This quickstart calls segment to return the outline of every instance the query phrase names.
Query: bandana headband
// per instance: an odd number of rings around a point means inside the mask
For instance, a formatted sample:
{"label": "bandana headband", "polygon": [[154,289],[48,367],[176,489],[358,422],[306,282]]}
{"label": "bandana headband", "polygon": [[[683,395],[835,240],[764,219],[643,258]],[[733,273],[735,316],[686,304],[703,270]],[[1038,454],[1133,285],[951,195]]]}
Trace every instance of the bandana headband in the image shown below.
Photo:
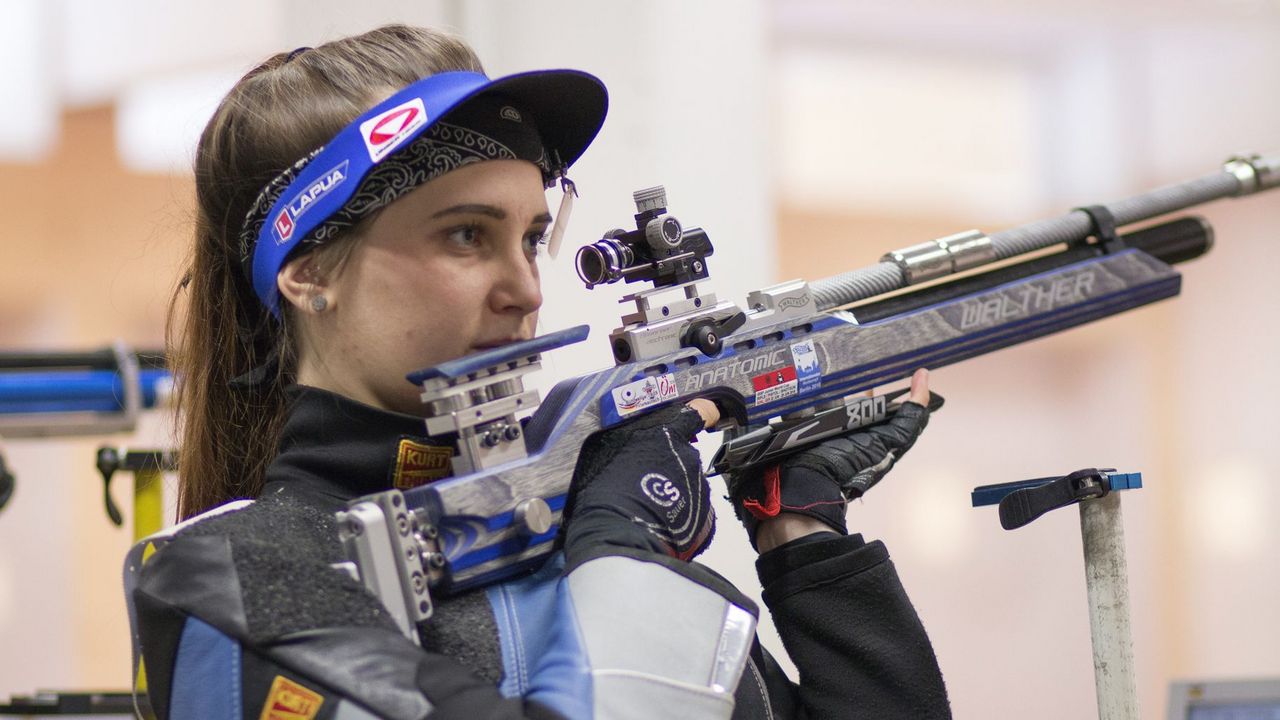
{"label": "bandana headband", "polygon": [[[284,263],[303,244],[319,244],[431,179],[470,162],[491,159],[525,159],[539,166],[548,185],[578,156],[597,131],[604,112],[603,88],[590,76],[570,71],[545,71],[491,81],[480,72],[443,72],[413,83],[355,119],[326,144],[281,173],[264,188],[245,219],[240,238],[242,267],[260,301],[278,318],[280,313],[276,276]],[[572,129],[581,137],[565,138],[547,150],[525,107],[540,100],[532,91],[580,89],[585,78],[600,91],[599,108],[590,108],[593,121]]]}

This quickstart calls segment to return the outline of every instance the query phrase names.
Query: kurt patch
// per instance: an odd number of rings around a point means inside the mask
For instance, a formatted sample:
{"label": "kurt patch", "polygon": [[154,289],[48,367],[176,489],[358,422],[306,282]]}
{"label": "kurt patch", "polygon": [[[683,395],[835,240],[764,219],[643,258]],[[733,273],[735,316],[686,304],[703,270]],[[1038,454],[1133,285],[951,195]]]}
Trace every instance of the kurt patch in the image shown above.
{"label": "kurt patch", "polygon": [[392,486],[399,490],[408,490],[452,475],[451,460],[453,452],[452,447],[427,445],[404,436],[400,441],[395,465],[392,472]]}
{"label": "kurt patch", "polygon": [[277,676],[271,686],[259,720],[314,720],[323,702],[323,696],[282,676]]}

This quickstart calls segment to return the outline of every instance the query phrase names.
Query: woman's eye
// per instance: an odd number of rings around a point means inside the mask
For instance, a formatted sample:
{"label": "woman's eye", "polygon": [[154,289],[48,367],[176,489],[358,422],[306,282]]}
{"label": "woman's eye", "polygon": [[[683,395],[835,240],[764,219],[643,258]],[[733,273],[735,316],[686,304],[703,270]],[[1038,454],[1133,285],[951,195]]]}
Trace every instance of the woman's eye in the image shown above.
{"label": "woman's eye", "polygon": [[447,233],[447,237],[450,242],[461,247],[472,247],[478,244],[479,240],[479,229],[473,225],[469,225],[452,229]]}
{"label": "woman's eye", "polygon": [[527,251],[532,254],[536,254],[540,252],[542,247],[546,245],[548,241],[548,233],[545,229],[540,231],[532,232],[525,235],[525,244]]}

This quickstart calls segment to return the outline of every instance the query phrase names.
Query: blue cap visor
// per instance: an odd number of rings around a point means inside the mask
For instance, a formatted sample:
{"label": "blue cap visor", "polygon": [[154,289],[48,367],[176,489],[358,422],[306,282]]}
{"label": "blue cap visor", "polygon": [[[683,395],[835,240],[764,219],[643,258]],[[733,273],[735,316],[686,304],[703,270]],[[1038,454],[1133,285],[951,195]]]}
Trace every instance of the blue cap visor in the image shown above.
{"label": "blue cap visor", "polygon": [[274,316],[279,317],[278,272],[296,248],[352,198],[370,170],[405,147],[466,100],[497,91],[513,99],[534,116],[547,151],[556,153],[564,168],[577,159],[598,132],[607,107],[607,97],[600,81],[589,74],[567,70],[528,72],[492,81],[477,72],[448,72],[434,75],[409,85],[355,119],[304,164],[270,208],[258,232],[252,254],[252,283],[255,293]]}

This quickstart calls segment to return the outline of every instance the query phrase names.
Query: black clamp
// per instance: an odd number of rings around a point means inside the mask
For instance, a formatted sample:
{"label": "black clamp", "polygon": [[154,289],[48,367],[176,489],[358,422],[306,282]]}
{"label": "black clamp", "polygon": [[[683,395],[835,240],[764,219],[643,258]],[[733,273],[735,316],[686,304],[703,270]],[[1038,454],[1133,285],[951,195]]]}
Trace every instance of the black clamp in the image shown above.
{"label": "black clamp", "polygon": [[0,454],[0,509],[4,508],[11,498],[15,487],[15,479],[13,474],[9,471],[3,454]]}
{"label": "black clamp", "polygon": [[1115,253],[1126,248],[1124,241],[1117,233],[1114,215],[1107,207],[1100,205],[1078,207],[1074,209],[1085,213],[1089,216],[1091,225],[1090,236],[1095,238],[1099,247],[1107,254]]}
{"label": "black clamp", "polygon": [[[1051,477],[978,487],[972,493],[972,504],[976,506],[998,504],[1001,526],[1007,530],[1012,530],[1026,525],[1048,512],[1086,500],[1103,497],[1113,490],[1112,469],[1089,468],[1076,471],[1062,477]],[[1140,486],[1140,473],[1115,475],[1121,481],[1114,489],[1127,489]]]}
{"label": "black clamp", "polygon": [[692,321],[684,331],[681,338],[681,344],[685,347],[695,347],[709,357],[718,355],[723,347],[723,338],[744,325],[747,319],[745,313],[739,312],[720,320],[707,317]]}
{"label": "black clamp", "polygon": [[104,480],[104,499],[107,513],[112,523],[119,527],[123,525],[123,518],[110,493],[110,482],[116,470],[136,472],[146,470],[173,471],[177,466],[176,452],[155,450],[147,451],[124,451],[108,446],[98,448],[96,459],[96,466]]}

